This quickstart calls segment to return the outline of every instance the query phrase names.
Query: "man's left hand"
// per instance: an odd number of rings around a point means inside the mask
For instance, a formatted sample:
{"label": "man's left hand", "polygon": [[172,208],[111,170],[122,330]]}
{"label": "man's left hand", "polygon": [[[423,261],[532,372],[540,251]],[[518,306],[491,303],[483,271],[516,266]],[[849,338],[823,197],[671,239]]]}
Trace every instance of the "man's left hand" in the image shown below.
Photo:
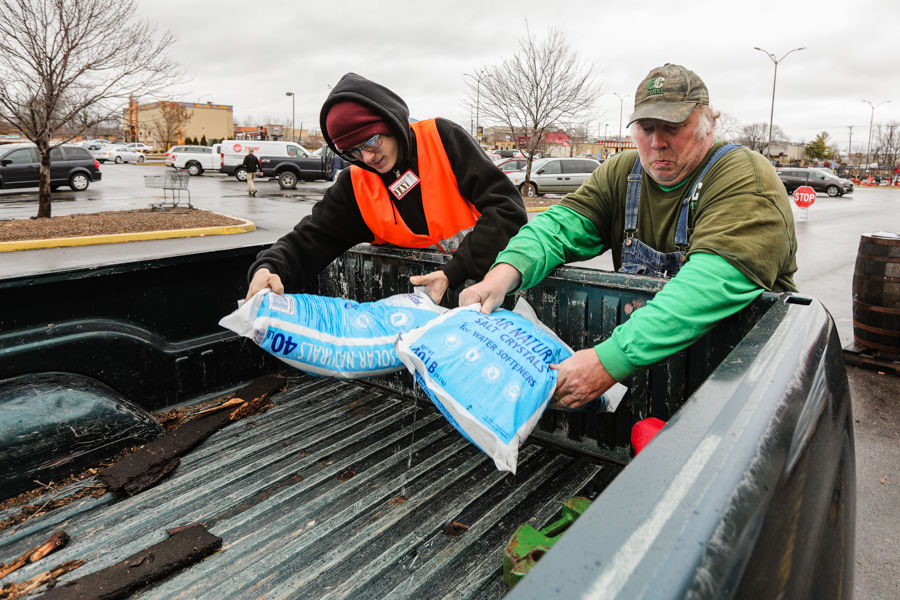
{"label": "man's left hand", "polygon": [[410,276],[410,282],[415,286],[425,286],[428,294],[435,303],[439,303],[442,297],[449,285],[449,281],[445,273],[441,269],[427,274],[419,276]]}
{"label": "man's left hand", "polygon": [[550,406],[554,408],[578,408],[602,395],[616,382],[610,375],[602,364],[593,348],[588,348],[576,352],[570,357],[558,364],[550,367],[557,370],[557,385]]}

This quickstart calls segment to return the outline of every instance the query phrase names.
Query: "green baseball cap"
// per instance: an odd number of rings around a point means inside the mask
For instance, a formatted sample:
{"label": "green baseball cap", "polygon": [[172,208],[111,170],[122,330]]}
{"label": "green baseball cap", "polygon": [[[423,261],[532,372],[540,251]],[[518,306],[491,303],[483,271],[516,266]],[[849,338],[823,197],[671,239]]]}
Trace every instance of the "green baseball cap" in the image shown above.
{"label": "green baseball cap", "polygon": [[634,111],[629,118],[628,126],[640,119],[655,119],[673,123],[681,123],[688,118],[696,106],[709,104],[708,90],[702,80],[692,71],[680,65],[668,63],[651,70],[638,87],[635,93]]}

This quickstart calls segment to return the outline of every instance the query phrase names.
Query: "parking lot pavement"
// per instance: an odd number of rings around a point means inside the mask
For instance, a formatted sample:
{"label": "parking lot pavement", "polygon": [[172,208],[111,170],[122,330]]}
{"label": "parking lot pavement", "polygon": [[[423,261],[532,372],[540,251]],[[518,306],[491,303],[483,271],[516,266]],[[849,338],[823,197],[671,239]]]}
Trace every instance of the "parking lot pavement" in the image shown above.
{"label": "parking lot pavement", "polygon": [[[331,182],[301,182],[295,190],[281,190],[275,181],[258,181],[259,196],[252,198],[248,197],[246,184],[223,174],[207,172],[200,176],[190,178],[188,188],[192,204],[196,207],[251,221],[257,226],[255,231],[233,235],[180,238],[176,240],[139,241],[107,246],[84,246],[73,248],[56,248],[15,252],[15,259],[8,253],[0,253],[0,272],[8,276],[113,262],[123,262],[149,256],[157,257],[242,246],[272,243],[288,231],[311,211]],[[103,179],[94,183],[84,192],[76,193],[64,188],[53,194],[52,216],[113,210],[143,209],[163,199],[163,189],[145,187],[144,176],[160,175],[172,169],[161,165],[104,164],[101,168]],[[35,189],[20,190],[0,190],[0,219],[17,219],[34,217],[37,213],[37,194]]]}

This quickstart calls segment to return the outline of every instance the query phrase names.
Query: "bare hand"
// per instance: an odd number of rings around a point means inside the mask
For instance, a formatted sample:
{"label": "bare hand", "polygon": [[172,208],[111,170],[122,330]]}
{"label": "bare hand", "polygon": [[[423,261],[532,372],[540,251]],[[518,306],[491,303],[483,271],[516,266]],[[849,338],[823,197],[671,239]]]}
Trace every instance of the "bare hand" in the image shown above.
{"label": "bare hand", "polygon": [[415,286],[425,286],[428,294],[435,303],[439,303],[444,293],[449,285],[449,281],[445,273],[441,269],[424,275],[418,276],[410,276],[410,283]]}
{"label": "bare hand", "polygon": [[459,295],[459,306],[465,306],[481,302],[481,312],[488,315],[497,307],[501,305],[506,295],[518,286],[521,280],[521,275],[517,269],[506,263],[500,263],[490,270],[482,281],[464,289]]}
{"label": "bare hand", "polygon": [[550,406],[554,408],[578,408],[602,395],[616,382],[609,374],[599,359],[594,348],[587,348],[577,352],[559,364],[550,366],[558,371],[557,385]]}
{"label": "bare hand", "polygon": [[245,300],[249,300],[253,296],[262,289],[269,288],[275,293],[280,295],[284,295],[284,287],[279,275],[272,273],[268,268],[260,268],[254,274],[251,280],[248,292]]}

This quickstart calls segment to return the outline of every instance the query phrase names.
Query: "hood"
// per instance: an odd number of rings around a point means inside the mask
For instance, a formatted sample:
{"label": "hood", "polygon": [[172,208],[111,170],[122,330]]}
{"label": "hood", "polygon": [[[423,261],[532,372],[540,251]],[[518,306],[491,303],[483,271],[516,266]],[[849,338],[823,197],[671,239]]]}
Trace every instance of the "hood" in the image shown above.
{"label": "hood", "polygon": [[[399,144],[399,162],[405,161],[410,155],[411,138],[409,124],[409,110],[403,99],[387,88],[355,73],[346,73],[334,87],[326,99],[320,112],[320,127],[324,138],[329,147],[337,153],[337,149],[326,128],[326,117],[331,107],[338,102],[353,101],[366,106],[381,115],[394,132]],[[377,172],[358,160],[350,160],[350,162],[373,172]]]}

